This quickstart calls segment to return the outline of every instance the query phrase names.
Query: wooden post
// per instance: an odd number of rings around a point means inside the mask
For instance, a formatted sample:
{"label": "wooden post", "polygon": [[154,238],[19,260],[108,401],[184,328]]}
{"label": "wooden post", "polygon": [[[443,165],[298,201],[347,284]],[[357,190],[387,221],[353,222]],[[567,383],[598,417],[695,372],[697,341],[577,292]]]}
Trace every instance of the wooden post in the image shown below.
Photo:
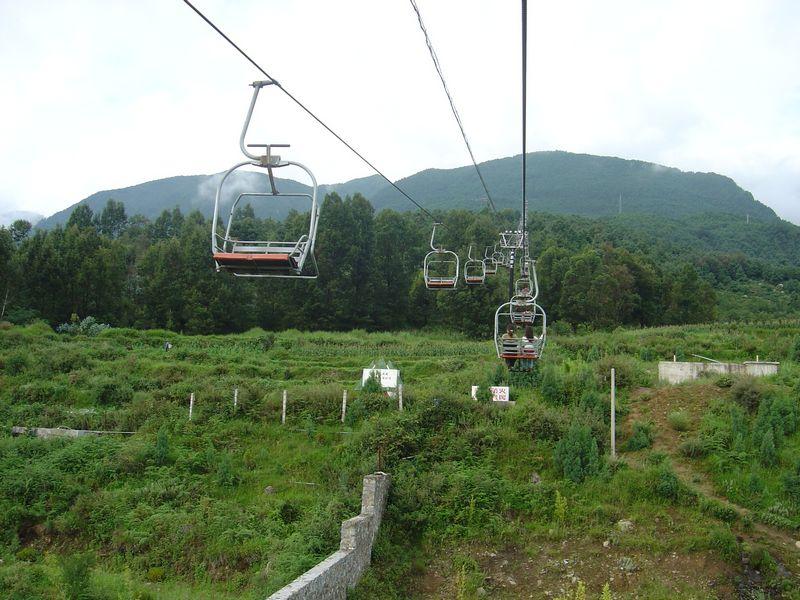
{"label": "wooden post", "polygon": [[403,385],[399,383],[398,388],[398,400],[399,410],[403,412]]}
{"label": "wooden post", "polygon": [[347,391],[346,388],[343,392],[342,404],[341,413],[341,422],[344,423],[345,421],[347,405]]}
{"label": "wooden post", "polygon": [[282,408],[281,425],[285,424],[286,419],[287,397],[287,391],[283,390],[282,404]]}
{"label": "wooden post", "polygon": [[233,406],[234,412],[236,412],[238,403],[238,387],[234,389],[234,395]]}
{"label": "wooden post", "polygon": [[189,416],[189,420],[191,421],[192,420],[193,412],[193,408],[195,396],[193,392],[190,395]]}
{"label": "wooden post", "polygon": [[615,429],[615,369],[611,368],[611,396],[610,419],[611,452],[612,459],[616,458]]}

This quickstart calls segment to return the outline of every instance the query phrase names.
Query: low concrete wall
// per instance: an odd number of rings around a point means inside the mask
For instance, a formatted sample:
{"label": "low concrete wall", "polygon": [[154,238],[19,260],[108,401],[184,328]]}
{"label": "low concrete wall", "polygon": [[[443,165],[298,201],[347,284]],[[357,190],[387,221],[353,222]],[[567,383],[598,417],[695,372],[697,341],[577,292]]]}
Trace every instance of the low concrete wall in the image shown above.
{"label": "low concrete wall", "polygon": [[109,431],[81,430],[59,427],[61,428],[30,428],[14,426],[12,429],[12,435],[17,436],[22,435],[26,435],[43,438],[66,437],[74,437],[91,436],[115,434],[131,435],[135,432]]}
{"label": "low concrete wall", "polygon": [[340,549],[280,590],[271,595],[267,600],[346,600],[347,590],[354,587],[371,561],[371,550],[381,522],[390,485],[390,475],[379,472],[364,477],[363,484],[361,513],[357,516],[342,522]]}
{"label": "low concrete wall", "polygon": [[695,379],[705,374],[749,375],[758,377],[776,374],[780,363],[773,362],[718,363],[710,362],[684,362],[663,361],[659,363],[659,380],[672,384],[676,384]]}

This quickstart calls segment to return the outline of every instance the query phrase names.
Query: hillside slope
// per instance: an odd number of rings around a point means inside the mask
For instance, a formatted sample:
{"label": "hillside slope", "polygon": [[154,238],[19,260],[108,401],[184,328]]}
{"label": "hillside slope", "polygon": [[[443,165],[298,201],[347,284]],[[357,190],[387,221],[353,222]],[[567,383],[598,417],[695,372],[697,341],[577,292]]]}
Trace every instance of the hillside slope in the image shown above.
{"label": "hillside slope", "polygon": [[[619,209],[619,196],[622,195],[622,212],[676,217],[700,213],[725,213],[751,217],[758,220],[777,219],[774,211],[757,201],[730,178],[711,173],[692,173],[640,161],[556,151],[529,153],[529,172],[530,208],[544,212],[573,214],[593,217],[616,214]],[[79,202],[99,211],[110,197],[123,202],[129,215],[140,214],[153,220],[162,210],[179,206],[184,213],[197,209],[207,216],[211,214],[218,175],[174,176],[121,189],[98,192]],[[485,207],[484,194],[472,166],[450,169],[428,169],[402,179],[397,183],[428,208],[442,210],[457,208],[477,210]],[[480,166],[498,208],[517,208],[520,194],[519,165],[520,155],[485,162]],[[374,175],[342,183],[320,186],[320,196],[333,191],[346,195],[359,192],[368,198],[376,209],[391,208],[403,211],[412,209],[413,205],[378,176]],[[292,206],[303,211],[308,205],[294,201],[252,200],[257,216],[284,218]],[[267,181],[265,176],[244,176],[231,188],[240,191],[248,184],[257,189],[267,190]],[[66,221],[76,204],[43,220],[38,226],[49,228]],[[278,180],[281,191],[308,192],[308,186],[292,180]],[[229,195],[224,203],[232,202]]]}
{"label": "hillside slope", "polygon": [[[392,474],[392,491],[369,569],[350,600],[563,598],[565,590],[585,583],[588,598],[598,598],[606,583],[614,599],[696,599],[798,598],[798,552],[791,541],[800,523],[799,435],[796,397],[799,324],[793,323],[725,327],[717,325],[628,330],[552,337],[538,375],[506,372],[488,342],[472,342],[451,334],[251,332],[228,336],[184,336],[172,332],[110,329],[95,336],[57,334],[41,323],[0,332],[0,598],[61,598],[69,582],[94,598],[263,599],[337,548],[340,522],[358,506],[361,475],[377,468]],[[741,383],[720,380],[655,389],[656,361],[678,353],[741,361],[756,355],[783,362],[782,372],[745,396],[771,410],[735,411]],[[383,356],[403,371],[405,410],[378,391],[353,390],[363,367]],[[9,436],[9,425],[124,430],[133,435],[47,440]],[[617,368],[619,461],[608,459],[609,368]],[[510,384],[514,407],[469,399],[470,385]],[[779,453],[770,465],[760,462],[760,437],[773,435]],[[632,446],[634,423],[649,428],[656,441]],[[281,426],[281,390],[288,389],[287,422]],[[346,423],[340,423],[342,390],[349,390]],[[697,485],[684,469],[691,468],[708,485]],[[195,393],[193,419],[188,420],[188,394]],[[677,427],[672,412],[684,414],[685,426]],[[688,443],[692,453],[676,452],[677,442]],[[239,389],[237,409],[232,406],[233,388]],[[748,512],[729,509],[734,501]]]}

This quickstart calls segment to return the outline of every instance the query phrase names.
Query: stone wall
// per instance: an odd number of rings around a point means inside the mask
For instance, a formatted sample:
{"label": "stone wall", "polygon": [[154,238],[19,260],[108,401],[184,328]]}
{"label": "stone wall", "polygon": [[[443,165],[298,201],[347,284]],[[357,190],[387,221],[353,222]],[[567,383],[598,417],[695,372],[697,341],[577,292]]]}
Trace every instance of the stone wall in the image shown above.
{"label": "stone wall", "polygon": [[381,522],[390,485],[390,475],[379,472],[364,477],[363,483],[361,511],[359,515],[343,522],[341,528],[340,549],[280,590],[271,595],[267,600],[346,600],[347,590],[354,587],[371,561],[371,550]]}
{"label": "stone wall", "polygon": [[776,374],[780,363],[774,362],[717,363],[713,362],[685,362],[663,361],[659,363],[659,380],[672,384],[676,384],[695,379],[705,374],[749,375],[758,377]]}

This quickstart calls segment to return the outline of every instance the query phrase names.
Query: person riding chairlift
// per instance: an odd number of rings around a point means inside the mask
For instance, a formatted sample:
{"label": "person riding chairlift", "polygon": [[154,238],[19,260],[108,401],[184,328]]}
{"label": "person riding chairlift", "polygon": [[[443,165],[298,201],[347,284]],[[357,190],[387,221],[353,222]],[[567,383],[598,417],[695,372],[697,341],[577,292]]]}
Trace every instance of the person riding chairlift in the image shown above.
{"label": "person riding chairlift", "polygon": [[521,361],[523,369],[529,370],[533,368],[533,363],[536,358],[536,343],[538,339],[533,333],[531,325],[527,325],[525,328],[525,332],[523,341],[522,352],[525,357]]}
{"label": "person riding chairlift", "polygon": [[[505,342],[507,340],[515,340],[515,329],[513,324],[509,323],[505,332],[502,337],[502,340],[504,340],[504,346],[506,345]],[[505,358],[505,361],[509,369],[513,368],[517,360],[513,358]]]}

